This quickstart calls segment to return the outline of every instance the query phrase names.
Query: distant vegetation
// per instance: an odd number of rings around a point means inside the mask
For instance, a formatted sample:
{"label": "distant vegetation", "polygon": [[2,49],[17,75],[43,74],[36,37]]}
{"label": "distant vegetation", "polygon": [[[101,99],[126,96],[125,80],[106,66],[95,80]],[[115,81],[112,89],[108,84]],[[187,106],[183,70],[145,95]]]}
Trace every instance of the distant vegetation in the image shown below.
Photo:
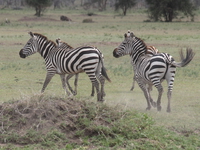
{"label": "distant vegetation", "polygon": [[24,7],[33,7],[36,11],[35,15],[39,17],[43,14],[48,7],[52,7],[55,9],[59,9],[63,8],[70,9],[81,9],[97,11],[105,11],[108,9],[112,9],[114,14],[114,10],[115,11],[121,10],[123,12],[121,14],[125,16],[128,12],[128,10],[133,9],[140,9],[142,8],[148,10],[147,12],[151,21],[160,21],[164,20],[166,22],[173,22],[171,21],[179,16],[187,16],[191,17],[191,21],[194,21],[195,12],[194,14],[195,9],[199,7],[200,4],[198,0],[178,0],[174,1],[170,0],[161,0],[157,1],[153,0],[125,0],[127,1],[121,0],[41,0],[43,1],[37,0],[22,0],[8,1],[0,0],[0,5],[2,10],[3,9],[9,7],[11,7],[15,9],[21,9]]}

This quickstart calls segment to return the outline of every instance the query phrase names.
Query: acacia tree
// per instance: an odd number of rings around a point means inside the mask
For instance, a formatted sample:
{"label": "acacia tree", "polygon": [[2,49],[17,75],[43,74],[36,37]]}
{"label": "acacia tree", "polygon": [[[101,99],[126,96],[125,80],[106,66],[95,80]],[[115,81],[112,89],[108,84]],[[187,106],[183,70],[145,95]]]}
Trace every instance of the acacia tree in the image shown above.
{"label": "acacia tree", "polygon": [[147,3],[149,7],[148,8],[149,18],[155,21],[163,20],[163,18],[165,22],[170,22],[179,15],[179,12],[183,12],[184,15],[188,17],[189,15],[192,19],[191,20],[195,19],[194,18],[194,12],[195,8],[193,4],[192,4],[190,0],[146,0],[146,4]]}
{"label": "acacia tree", "polygon": [[36,13],[34,14],[39,17],[40,17],[42,12],[48,7],[51,6],[52,2],[52,0],[26,0],[27,5],[28,5],[35,8]]}
{"label": "acacia tree", "polygon": [[122,9],[124,17],[125,15],[126,17],[127,10],[130,9],[136,5],[136,0],[116,0],[115,7],[115,11],[119,11],[117,10]]}

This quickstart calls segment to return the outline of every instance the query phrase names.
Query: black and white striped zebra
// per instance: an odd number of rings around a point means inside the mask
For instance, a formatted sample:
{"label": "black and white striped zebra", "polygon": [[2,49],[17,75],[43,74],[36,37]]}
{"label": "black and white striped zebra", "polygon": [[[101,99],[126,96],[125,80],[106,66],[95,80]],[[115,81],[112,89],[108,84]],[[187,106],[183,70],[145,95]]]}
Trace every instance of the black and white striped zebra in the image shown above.
{"label": "black and white striped zebra", "polygon": [[87,46],[79,47],[71,50],[59,49],[56,48],[56,44],[52,41],[47,39],[48,38],[43,35],[39,34],[30,32],[31,37],[24,47],[20,50],[19,54],[21,58],[25,58],[37,52],[41,54],[45,61],[47,72],[46,78],[42,88],[41,92],[43,92],[50,81],[55,74],[59,74],[60,75],[63,87],[66,91],[69,96],[70,94],[66,87],[65,74],[74,74],[79,73],[84,71],[89,77],[93,85],[95,86],[97,94],[97,100],[99,101],[103,101],[103,94],[99,88],[99,84],[98,80],[102,75],[109,81],[110,81],[109,77],[108,77],[105,69],[104,66],[101,55],[98,49],[93,47]]}
{"label": "black and white striped zebra", "polygon": [[[77,74],[68,74],[66,78],[66,82],[69,89],[73,95],[76,95],[77,94],[77,90],[78,82],[79,73],[75,73]],[[57,40],[56,38],[57,48],[57,49],[61,49],[70,50],[75,49],[67,43],[63,41],[59,38]],[[69,83],[69,79],[72,77],[75,76],[74,85],[75,89],[73,90]],[[102,89],[101,89],[105,97],[104,87],[105,79],[101,76],[99,80],[101,80],[101,82],[99,82],[103,85],[101,85]],[[91,96],[94,96],[95,92],[95,88],[93,84],[92,85],[92,89]],[[101,54],[103,59],[103,54],[99,51]]]}
{"label": "black and white striped zebra", "polygon": [[[145,54],[150,57],[152,57],[154,55],[159,53],[158,49],[157,49],[153,46],[147,46],[147,50]],[[133,90],[135,86],[135,73],[134,73],[132,86],[130,90],[130,91],[134,91]],[[133,71],[135,67],[133,65]],[[134,72],[135,72],[135,71],[134,70]]]}
{"label": "black and white striped zebra", "polygon": [[[185,59],[182,51],[180,51],[180,54],[181,62],[176,63],[172,56],[166,53],[160,53],[155,55],[151,57],[145,55],[147,48],[146,44],[139,38],[135,36],[132,32],[128,31],[125,35],[124,34],[125,38],[123,42],[117,47],[119,48],[114,49],[113,54],[114,57],[118,58],[125,55],[130,55],[133,64],[136,68],[135,67],[136,80],[138,84],[144,93],[145,96],[147,101],[147,110],[151,110],[151,105],[156,106],[157,104],[157,110],[160,111],[161,109],[161,97],[163,92],[163,88],[161,84],[161,83],[165,78],[168,84],[168,94],[167,92],[168,101],[167,112],[171,111],[170,105],[171,95],[172,92],[175,75],[176,67],[183,67],[187,65],[193,58],[195,53],[194,53],[192,49],[187,49],[186,51],[186,55]],[[158,92],[158,96],[157,103],[155,103],[151,97],[150,92],[150,88],[153,85],[157,88]]]}

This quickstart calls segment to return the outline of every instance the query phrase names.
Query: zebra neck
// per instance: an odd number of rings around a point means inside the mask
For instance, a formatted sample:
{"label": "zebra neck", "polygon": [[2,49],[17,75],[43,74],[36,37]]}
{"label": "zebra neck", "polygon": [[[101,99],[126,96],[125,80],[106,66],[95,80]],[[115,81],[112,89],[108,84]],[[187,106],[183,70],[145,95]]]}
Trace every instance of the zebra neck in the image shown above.
{"label": "zebra neck", "polygon": [[147,50],[146,44],[140,39],[136,37],[134,38],[136,38],[133,45],[134,45],[132,49],[132,53],[131,51],[130,55],[132,59],[133,64],[136,64],[139,59],[144,56]]}
{"label": "zebra neck", "polygon": [[49,41],[44,41],[43,43],[39,44],[39,52],[44,59],[46,58],[51,51],[55,48],[55,44],[53,42]]}
{"label": "zebra neck", "polygon": [[142,57],[146,54],[145,53],[146,49],[144,49],[146,48],[142,49],[134,51],[135,52],[131,54],[131,56],[133,64],[136,64],[141,58]]}

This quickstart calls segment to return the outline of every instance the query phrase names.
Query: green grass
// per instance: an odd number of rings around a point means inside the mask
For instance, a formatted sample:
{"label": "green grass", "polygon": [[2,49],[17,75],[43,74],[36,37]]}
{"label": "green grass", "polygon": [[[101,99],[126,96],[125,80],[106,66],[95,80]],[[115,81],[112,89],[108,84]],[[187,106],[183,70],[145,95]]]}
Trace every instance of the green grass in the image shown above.
{"label": "green grass", "polygon": [[[55,41],[56,38],[60,38],[74,47],[85,45],[92,45],[97,47],[103,52],[105,60],[105,65],[112,83],[106,82],[105,88],[106,96],[106,100],[105,104],[109,106],[118,106],[127,110],[136,111],[146,115],[156,121],[150,128],[158,127],[158,131],[154,130],[148,134],[148,138],[135,141],[131,141],[126,143],[128,149],[138,148],[145,149],[145,147],[151,147],[152,141],[158,148],[156,149],[162,149],[166,146],[168,149],[183,148],[188,145],[187,149],[194,149],[200,145],[196,144],[193,148],[189,143],[200,138],[193,133],[199,134],[200,126],[199,110],[200,106],[199,101],[199,82],[200,78],[199,73],[199,54],[200,45],[199,41],[200,37],[200,17],[196,15],[195,22],[174,22],[170,23],[158,22],[145,22],[147,15],[143,13],[143,10],[130,12],[126,17],[118,16],[109,10],[106,12],[95,12],[96,16],[87,17],[87,11],[81,10],[48,10],[40,19],[33,16],[34,10],[0,10],[0,29],[0,54],[0,102],[6,102],[20,99],[39,94],[46,75],[44,61],[39,54],[33,55],[26,59],[21,59],[18,54],[20,50],[30,38],[28,34],[29,31],[40,33]],[[167,101],[167,93],[166,82],[163,83],[164,89],[162,100],[162,111],[158,112],[154,109],[145,112],[146,102],[144,95],[137,85],[132,93],[129,91],[132,84],[133,72],[129,56],[125,56],[117,59],[112,56],[113,49],[119,45],[123,40],[123,35],[128,30],[132,30],[136,36],[140,37],[149,45],[154,45],[161,52],[165,52],[169,53],[174,57],[176,61],[180,61],[178,53],[180,49],[184,50],[190,46],[196,53],[193,61],[187,66],[183,68],[177,68],[177,70],[171,103],[172,112],[170,114],[166,113]],[[96,97],[90,97],[91,87],[91,83],[86,75],[82,73],[79,78],[78,95],[74,98],[85,100],[96,101]],[[63,98],[67,98],[61,85],[60,76],[55,75],[43,95]],[[73,22],[63,22],[59,21],[60,15],[67,14],[67,16],[73,20]],[[125,139],[120,136],[116,141],[108,142],[104,141],[105,147],[112,143],[119,143]],[[91,18],[94,22],[92,23],[82,23],[83,19]],[[157,90],[153,87],[153,98],[157,99]],[[192,133],[188,138],[182,135],[183,131],[187,133]],[[74,144],[67,144],[66,149],[74,148]],[[11,22],[9,25],[4,22],[7,17]],[[23,149],[33,149],[34,146],[31,145]],[[83,144],[79,149],[88,149]],[[47,140],[46,145],[51,145],[51,141]],[[171,139],[166,139],[169,131]],[[87,137],[82,140],[88,144]],[[98,131],[107,129],[99,127]],[[175,141],[174,145],[168,141]],[[153,140],[160,138],[159,142]],[[184,139],[182,143],[179,143],[182,138]],[[170,133],[175,130],[178,133]],[[83,133],[79,132],[76,134],[80,135]],[[179,148],[178,144],[184,146]],[[93,140],[98,142],[98,138]],[[8,144],[6,147],[13,146]],[[71,82],[73,85],[73,78]]]}

